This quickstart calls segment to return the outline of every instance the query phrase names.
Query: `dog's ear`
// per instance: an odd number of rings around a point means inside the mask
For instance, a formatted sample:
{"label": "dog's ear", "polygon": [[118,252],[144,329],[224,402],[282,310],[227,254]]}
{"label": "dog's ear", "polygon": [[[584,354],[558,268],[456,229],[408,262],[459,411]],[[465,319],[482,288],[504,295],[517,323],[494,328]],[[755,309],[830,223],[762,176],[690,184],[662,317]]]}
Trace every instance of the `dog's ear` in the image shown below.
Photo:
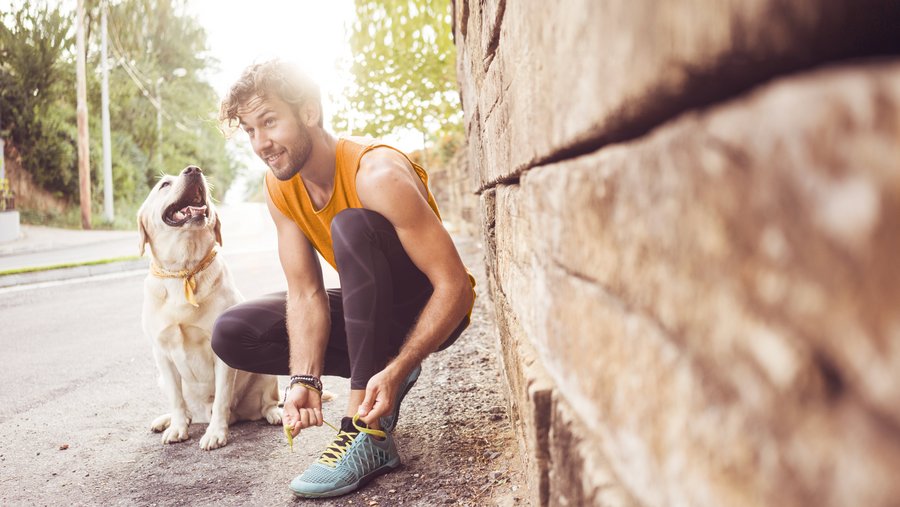
{"label": "dog's ear", "polygon": [[215,218],[214,231],[216,242],[221,246],[222,246],[221,223],[220,215],[216,212]]}
{"label": "dog's ear", "polygon": [[140,256],[144,257],[145,247],[149,240],[149,236],[143,219],[141,214],[139,213],[137,217],[138,226],[140,239],[139,244],[139,248]]}

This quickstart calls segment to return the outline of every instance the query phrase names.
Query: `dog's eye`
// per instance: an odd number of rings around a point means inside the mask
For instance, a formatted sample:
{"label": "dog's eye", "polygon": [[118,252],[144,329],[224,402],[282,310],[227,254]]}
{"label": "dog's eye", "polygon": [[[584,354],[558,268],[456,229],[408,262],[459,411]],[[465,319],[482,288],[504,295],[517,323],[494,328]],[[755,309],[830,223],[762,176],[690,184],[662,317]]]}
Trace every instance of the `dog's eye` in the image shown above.
{"label": "dog's eye", "polygon": [[168,181],[164,181],[160,186],[160,188],[164,188],[170,185],[170,182]]}

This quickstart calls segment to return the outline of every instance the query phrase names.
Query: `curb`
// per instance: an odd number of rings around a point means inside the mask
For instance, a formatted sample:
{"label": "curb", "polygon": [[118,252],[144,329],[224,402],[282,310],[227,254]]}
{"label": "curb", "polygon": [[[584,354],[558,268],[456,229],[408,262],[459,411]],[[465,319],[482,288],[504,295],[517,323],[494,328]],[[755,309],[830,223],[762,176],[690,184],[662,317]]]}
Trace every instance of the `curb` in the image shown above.
{"label": "curb", "polygon": [[69,267],[5,275],[0,276],[0,288],[72,279],[89,277],[93,276],[148,268],[150,262],[146,257],[135,260]]}

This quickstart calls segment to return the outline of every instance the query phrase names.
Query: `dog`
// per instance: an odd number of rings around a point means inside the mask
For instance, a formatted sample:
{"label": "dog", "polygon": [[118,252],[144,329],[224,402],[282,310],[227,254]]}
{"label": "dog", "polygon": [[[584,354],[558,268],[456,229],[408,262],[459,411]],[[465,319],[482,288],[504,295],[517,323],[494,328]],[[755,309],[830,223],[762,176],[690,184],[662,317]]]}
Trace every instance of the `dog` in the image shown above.
{"label": "dog", "polygon": [[215,252],[222,243],[221,224],[210,197],[206,180],[200,168],[188,165],[178,176],[165,175],[155,185],[138,211],[141,256],[148,245],[151,253],[151,270],[145,280],[142,325],[144,333],[152,342],[154,358],[159,372],[159,383],[171,407],[171,412],[160,416],[151,423],[152,432],[162,432],[162,443],[176,443],[189,439],[188,426],[192,421],[209,423],[200,443],[201,449],[210,450],[227,445],[229,423],[265,418],[272,425],[282,424],[276,376],[251,373],[232,369],[214,354],[210,342],[214,321],[224,310],[243,300],[223,260]]}

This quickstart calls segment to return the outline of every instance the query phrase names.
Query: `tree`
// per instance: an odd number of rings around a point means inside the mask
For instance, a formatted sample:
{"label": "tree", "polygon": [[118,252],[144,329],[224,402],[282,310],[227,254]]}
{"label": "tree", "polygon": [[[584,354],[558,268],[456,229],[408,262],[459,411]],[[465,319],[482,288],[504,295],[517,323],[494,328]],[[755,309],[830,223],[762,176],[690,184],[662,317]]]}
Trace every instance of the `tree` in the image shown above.
{"label": "tree", "polygon": [[[109,5],[110,60],[110,107],[114,178],[118,208],[124,215],[133,214],[136,204],[141,202],[161,171],[176,173],[189,164],[199,164],[215,185],[214,196],[221,199],[236,175],[236,164],[225,148],[225,141],[214,120],[218,97],[205,78],[205,71],[216,64],[206,53],[206,34],[197,20],[187,15],[183,0],[120,0]],[[0,14],[0,129],[22,157],[22,165],[38,185],[69,200],[78,195],[75,144],[74,32],[70,14],[59,7],[49,8],[46,2],[26,0],[16,12]],[[87,0],[88,31],[88,96],[92,139],[100,139],[100,69],[99,38],[100,0]],[[99,210],[101,151],[96,140],[91,151],[95,202]],[[162,133],[157,127],[157,110],[162,102]],[[132,216],[122,222],[133,223]]]}
{"label": "tree", "polygon": [[455,52],[452,37],[450,0],[356,0],[357,19],[352,28],[350,43],[354,56],[350,70],[355,80],[334,116],[333,123],[338,131],[352,131],[378,137],[402,129],[422,131],[424,138],[461,130],[462,117],[455,77]]}
{"label": "tree", "polygon": [[[205,71],[218,64],[207,55],[205,32],[196,19],[186,15],[183,0],[125,0],[110,7],[109,18],[111,56],[115,61],[110,74],[113,131],[117,126],[131,130],[131,143],[120,141],[122,150],[136,151],[143,156],[134,165],[141,168],[141,182],[135,182],[136,191],[142,195],[156,180],[160,172],[176,173],[189,164],[200,165],[215,184],[214,195],[221,199],[236,175],[236,164],[225,148],[225,141],[214,120],[218,98],[212,87],[204,78]],[[162,133],[157,131],[157,110],[162,107]],[[99,86],[93,89],[95,102],[100,103]],[[98,52],[94,50],[95,65],[99,67]]]}
{"label": "tree", "polygon": [[[16,148],[21,157],[23,168],[31,174],[36,183],[51,191],[66,195],[77,193],[77,181],[75,144],[74,69],[72,49],[74,41],[71,19],[57,7],[33,7],[26,3],[16,11],[0,16],[0,111],[2,135]],[[73,101],[69,102],[64,99],[71,92]]]}

